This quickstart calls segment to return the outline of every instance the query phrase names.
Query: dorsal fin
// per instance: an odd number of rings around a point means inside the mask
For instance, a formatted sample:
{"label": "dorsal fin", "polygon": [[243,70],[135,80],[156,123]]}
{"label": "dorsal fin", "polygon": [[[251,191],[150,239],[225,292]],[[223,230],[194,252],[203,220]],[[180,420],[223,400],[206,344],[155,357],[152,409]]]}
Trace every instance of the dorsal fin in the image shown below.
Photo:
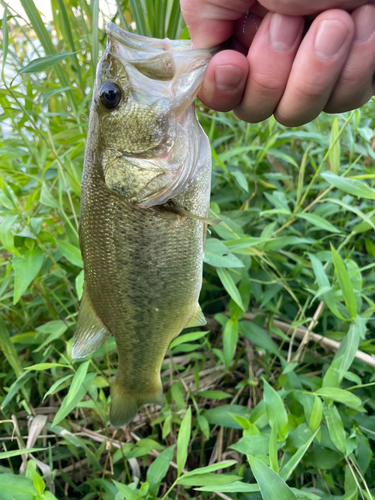
{"label": "dorsal fin", "polygon": [[72,353],[71,355],[73,359],[85,357],[97,350],[111,335],[95,312],[88,294],[86,290],[84,290],[83,294],[75,333],[73,339]]}

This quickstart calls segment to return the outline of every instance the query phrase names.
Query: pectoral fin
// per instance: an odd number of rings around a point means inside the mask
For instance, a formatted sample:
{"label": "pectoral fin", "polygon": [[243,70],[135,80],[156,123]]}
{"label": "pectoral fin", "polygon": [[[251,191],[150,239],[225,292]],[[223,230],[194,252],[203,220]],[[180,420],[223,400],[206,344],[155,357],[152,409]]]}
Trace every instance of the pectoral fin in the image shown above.
{"label": "pectoral fin", "polygon": [[185,327],[186,328],[201,326],[207,325],[206,324],[206,320],[202,310],[198,303],[197,308],[194,314]]}
{"label": "pectoral fin", "polygon": [[197,220],[204,223],[205,224],[213,225],[217,225],[221,223],[223,219],[217,218],[218,219],[203,217],[192,213],[182,207],[176,205],[166,204],[163,206],[167,209],[166,210],[177,215],[192,219]]}
{"label": "pectoral fin", "polygon": [[95,351],[110,337],[110,333],[98,317],[93,307],[89,296],[86,290],[84,290],[81,303],[81,306],[75,333],[73,338],[72,357],[74,359],[85,357]]}

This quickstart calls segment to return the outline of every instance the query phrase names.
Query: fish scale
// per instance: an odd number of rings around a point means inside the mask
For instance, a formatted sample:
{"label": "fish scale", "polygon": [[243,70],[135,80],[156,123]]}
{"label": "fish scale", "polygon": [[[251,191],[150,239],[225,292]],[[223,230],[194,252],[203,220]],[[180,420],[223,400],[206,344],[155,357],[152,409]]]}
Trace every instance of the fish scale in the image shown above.
{"label": "fish scale", "polygon": [[[165,65],[165,57],[160,57],[161,67],[157,66],[155,52],[164,50],[158,41],[129,34],[110,24],[108,48],[102,59],[106,65],[103,73],[99,64],[90,117],[82,184],[80,239],[85,275],[84,290],[71,357],[80,358],[94,352],[111,334],[115,337],[119,361],[118,373],[111,387],[111,424],[124,425],[134,417],[140,405],[147,403],[163,403],[160,369],[169,344],[185,327],[203,325],[205,321],[198,302],[202,279],[202,266],[210,190],[211,160],[209,142],[196,118],[192,103],[201,83],[211,52],[188,50],[185,42],[179,46],[175,41],[167,60],[173,58],[175,73],[171,79],[171,64]],[[108,97],[117,96],[117,88],[122,96],[117,105],[106,109],[98,91],[104,82],[112,82],[115,90]],[[142,58],[133,56],[138,43]],[[147,62],[149,46],[152,57],[150,67]],[[136,60],[136,66],[129,70],[132,58]],[[168,72],[167,78],[162,78],[163,69]],[[159,80],[153,85],[153,72]],[[139,136],[131,142],[135,130]],[[145,98],[145,84],[149,94]]]}

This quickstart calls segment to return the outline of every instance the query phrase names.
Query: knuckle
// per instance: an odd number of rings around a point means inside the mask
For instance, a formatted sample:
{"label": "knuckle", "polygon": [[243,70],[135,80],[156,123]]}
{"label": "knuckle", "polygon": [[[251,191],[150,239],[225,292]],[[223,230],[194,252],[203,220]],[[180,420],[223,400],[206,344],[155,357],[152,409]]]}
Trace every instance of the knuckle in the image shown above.
{"label": "knuckle", "polygon": [[256,88],[256,92],[262,95],[268,96],[269,94],[273,94],[277,93],[281,95],[283,91],[285,86],[276,78],[265,73],[258,72],[253,75],[251,75],[251,79],[253,84]]}
{"label": "knuckle", "polygon": [[340,94],[333,95],[331,99],[328,102],[324,109],[325,112],[330,113],[341,113],[353,110],[359,108],[368,102],[374,94],[374,90],[371,84],[364,89],[360,92],[356,91],[349,94],[348,93],[339,95]]}
{"label": "knuckle", "polygon": [[303,101],[308,101],[310,102],[315,101],[319,102],[323,98],[327,91],[327,87],[318,83],[313,81],[311,82],[303,80],[297,84],[294,90],[297,98],[296,100],[302,98]]}

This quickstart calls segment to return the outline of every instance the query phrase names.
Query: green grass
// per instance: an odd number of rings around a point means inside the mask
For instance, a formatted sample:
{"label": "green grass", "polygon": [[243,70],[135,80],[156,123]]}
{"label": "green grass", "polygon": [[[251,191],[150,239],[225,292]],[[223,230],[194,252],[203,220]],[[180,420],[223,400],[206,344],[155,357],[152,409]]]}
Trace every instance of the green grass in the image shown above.
{"label": "green grass", "polygon": [[[213,112],[199,105],[198,115],[213,147],[212,215],[225,220],[209,230],[204,268],[204,280],[200,302],[209,321],[206,330],[185,332],[171,344],[161,372],[166,402],[162,409],[146,405],[132,424],[118,431],[109,425],[109,384],[118,367],[113,338],[86,360],[72,362],[70,351],[82,291],[83,273],[78,241],[80,183],[95,62],[106,44],[103,24],[102,3],[81,0],[53,1],[53,30],[45,24],[31,1],[21,0],[31,24],[22,24],[10,6],[3,20],[2,58],[5,63],[0,92],[0,267],[0,441],[0,499],[32,500],[230,498],[241,500],[283,500],[306,498],[313,500],[375,499],[374,450],[375,430],[375,356],[374,315],[375,200],[374,102],[352,113],[333,116],[323,115],[306,127],[286,129],[271,119],[258,125],[248,125],[227,114]],[[143,9],[136,8],[141,2],[118,2],[118,21],[125,28],[135,28],[143,34],[161,37],[187,35],[175,2],[144,0]]]}

